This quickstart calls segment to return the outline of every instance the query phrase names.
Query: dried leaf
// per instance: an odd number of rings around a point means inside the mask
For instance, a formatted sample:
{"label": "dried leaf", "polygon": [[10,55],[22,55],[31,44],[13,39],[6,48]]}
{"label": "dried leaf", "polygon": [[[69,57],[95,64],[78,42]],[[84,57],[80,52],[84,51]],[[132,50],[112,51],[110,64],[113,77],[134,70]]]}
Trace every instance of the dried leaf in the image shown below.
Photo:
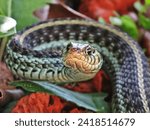
{"label": "dried leaf", "polygon": [[71,8],[65,4],[61,2],[57,2],[59,3],[52,4],[51,2],[50,7],[48,18],[58,18],[63,17],[61,18],[66,17],[82,18],[89,19],[91,20],[92,19],[88,17],[83,14],[80,13]]}
{"label": "dried leaf", "polygon": [[8,83],[9,82],[14,80],[12,73],[11,74],[10,69],[9,71],[5,63],[1,62],[0,63],[0,89],[10,89],[11,88],[12,90],[12,86],[9,86]]}
{"label": "dried leaf", "polygon": [[8,103],[14,100],[17,100],[23,96],[24,96],[24,94],[23,90],[19,89],[8,90],[7,88],[7,90],[1,89],[0,90],[0,107],[7,105]]}

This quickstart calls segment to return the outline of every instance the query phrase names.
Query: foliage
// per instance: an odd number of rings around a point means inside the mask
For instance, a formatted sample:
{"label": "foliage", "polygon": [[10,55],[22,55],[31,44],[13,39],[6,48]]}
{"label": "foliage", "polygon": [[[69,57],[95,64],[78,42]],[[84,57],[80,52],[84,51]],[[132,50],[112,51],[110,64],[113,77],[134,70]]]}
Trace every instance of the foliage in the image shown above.
{"label": "foliage", "polygon": [[122,30],[126,32],[133,38],[137,40],[138,38],[138,29],[136,25],[132,19],[127,15],[122,15],[124,16],[116,17],[111,17],[110,20],[113,25],[115,25],[119,26]]}
{"label": "foliage", "polygon": [[137,11],[142,13],[147,11],[146,10],[146,9],[144,5],[138,1],[134,3],[134,6]]}
{"label": "foliage", "polygon": [[47,82],[39,81],[18,81],[10,83],[14,86],[19,86],[28,91],[33,92],[43,92],[48,91],[46,92],[54,94],[68,101],[70,101],[76,104],[81,107],[91,110],[95,111],[96,112],[110,112],[109,108],[108,103],[104,101],[104,99],[106,96],[106,94],[102,93],[97,93],[85,94],[77,92],[74,92],[61,87]]}
{"label": "foliage", "polygon": [[79,107],[73,103],[66,101],[61,98],[60,98],[57,96],[46,93],[40,92],[35,92],[37,93],[32,93],[21,98],[17,103],[12,109],[11,112],[16,113],[34,113],[32,112],[41,113],[83,113],[92,112],[83,108]]}
{"label": "foliage", "polygon": [[149,18],[144,15],[149,7],[150,3],[150,0],[145,0],[145,4],[144,5],[138,1],[134,3],[134,7],[138,12],[138,19],[137,23],[139,24],[136,24],[134,20],[129,16],[128,15],[124,15],[119,17],[112,17],[110,18],[111,24],[119,26],[121,29],[122,27],[122,30],[126,32],[133,38],[137,40],[138,40],[138,26],[136,25],[139,25],[145,29],[150,29],[150,18]]}
{"label": "foliage", "polygon": [[129,16],[125,15],[123,16],[121,16],[122,24],[121,28],[126,32],[132,37],[137,40],[138,38],[138,29],[135,23],[134,22]]}
{"label": "foliage", "polygon": [[[34,16],[33,15],[34,11],[39,8],[43,6],[47,3],[51,1],[49,0],[17,0],[0,0],[0,15],[2,15],[4,17],[6,16],[14,18],[17,22],[17,30],[20,30],[24,28],[28,25],[30,25],[38,21],[38,19]],[[4,38],[0,41],[2,42],[0,48],[0,62],[2,59],[3,55],[8,38],[5,36],[9,36],[15,33],[16,30],[15,27],[14,27],[6,33],[5,34],[1,32],[0,33],[0,38]],[[0,18],[0,22],[3,19],[3,18]]]}
{"label": "foliage", "polygon": [[4,16],[0,16],[0,38],[12,35],[12,34],[16,33],[16,27],[15,29],[16,23],[17,22],[13,19],[9,17]]}
{"label": "foliage", "polygon": [[49,0],[0,0],[0,10],[1,8],[0,13],[3,15],[10,16],[16,20],[18,24],[17,25],[17,30],[21,30],[22,29],[28,25],[30,25],[38,21],[38,20],[34,15],[33,17],[33,12],[37,9],[42,7],[43,6],[47,3],[51,1]]}
{"label": "foliage", "polygon": [[128,0],[124,1],[118,0],[82,0],[79,9],[80,12],[92,18],[97,20],[100,17],[104,18],[106,22],[109,22],[109,17],[112,16],[116,16],[116,12],[120,14],[126,14],[129,10],[130,6],[131,8],[133,4],[136,0]]}
{"label": "foliage", "polygon": [[150,29],[150,18],[143,16],[145,15],[139,14],[139,24],[146,29]]}
{"label": "foliage", "polygon": [[146,17],[145,14],[148,9],[150,5],[150,0],[145,0],[145,4],[144,5],[142,4],[138,1],[134,4],[134,6],[138,12],[138,13],[139,20],[138,21],[139,25],[146,29],[150,29],[150,18]]}
{"label": "foliage", "polygon": [[145,3],[148,7],[150,4],[150,0],[145,0]]}

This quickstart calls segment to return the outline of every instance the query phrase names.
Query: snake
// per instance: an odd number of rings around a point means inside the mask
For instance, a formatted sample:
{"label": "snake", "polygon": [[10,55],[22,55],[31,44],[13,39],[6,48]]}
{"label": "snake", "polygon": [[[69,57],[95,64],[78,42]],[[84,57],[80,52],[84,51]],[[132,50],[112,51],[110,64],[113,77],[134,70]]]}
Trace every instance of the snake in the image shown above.
{"label": "snake", "polygon": [[8,67],[14,75],[24,79],[48,81],[54,83],[61,83],[76,82],[85,81],[93,78],[101,68],[110,78],[112,89],[112,97],[111,106],[112,112],[131,113],[141,113],[150,112],[150,70],[148,60],[145,55],[143,51],[137,42],[131,38],[128,34],[113,26],[112,25],[102,24],[92,20],[88,20],[80,18],[54,18],[47,21],[40,22],[33,25],[27,27],[13,36],[7,45],[6,50],[5,61]]}

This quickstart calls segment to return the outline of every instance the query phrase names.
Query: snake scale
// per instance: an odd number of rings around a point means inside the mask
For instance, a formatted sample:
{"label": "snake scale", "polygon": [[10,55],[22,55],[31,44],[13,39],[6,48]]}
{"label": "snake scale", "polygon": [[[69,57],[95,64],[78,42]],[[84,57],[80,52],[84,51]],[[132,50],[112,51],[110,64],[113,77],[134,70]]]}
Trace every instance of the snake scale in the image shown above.
{"label": "snake scale", "polygon": [[[7,51],[5,59],[7,65],[13,74],[26,79],[41,80],[48,80],[51,82],[76,82],[90,79],[96,74],[101,67],[109,75],[113,87],[112,98],[112,103],[111,107],[113,112],[150,112],[150,72],[149,65],[147,59],[143,53],[142,50],[136,42],[125,33],[116,28],[109,25],[105,25],[92,21],[82,19],[64,18],[59,19],[53,19],[33,25],[17,33],[11,40],[7,46],[6,52]],[[67,58],[69,59],[67,62]]]}

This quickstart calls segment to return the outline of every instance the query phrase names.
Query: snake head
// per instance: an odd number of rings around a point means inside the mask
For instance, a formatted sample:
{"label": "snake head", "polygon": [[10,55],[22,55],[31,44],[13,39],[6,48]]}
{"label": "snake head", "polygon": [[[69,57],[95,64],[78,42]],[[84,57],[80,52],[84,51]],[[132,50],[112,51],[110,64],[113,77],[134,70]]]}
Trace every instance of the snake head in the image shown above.
{"label": "snake head", "polygon": [[77,70],[82,73],[91,74],[89,73],[93,74],[98,72],[102,65],[103,60],[99,52],[93,47],[88,44],[74,43],[72,42],[70,43],[66,46],[64,55],[63,57],[64,65],[67,67]]}

